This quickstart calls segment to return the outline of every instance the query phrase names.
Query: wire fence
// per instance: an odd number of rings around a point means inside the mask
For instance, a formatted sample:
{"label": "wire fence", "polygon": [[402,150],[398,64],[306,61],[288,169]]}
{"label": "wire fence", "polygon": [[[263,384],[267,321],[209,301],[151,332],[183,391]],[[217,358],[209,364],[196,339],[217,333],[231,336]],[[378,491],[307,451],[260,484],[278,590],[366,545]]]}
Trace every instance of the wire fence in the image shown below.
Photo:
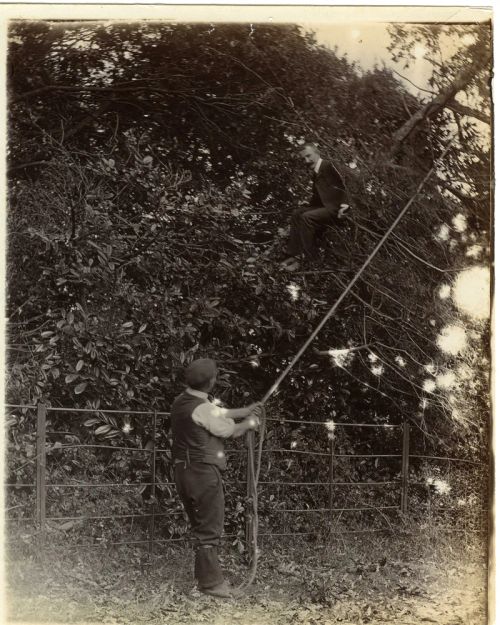
{"label": "wire fence", "polygon": [[[169,413],[157,411],[108,410],[9,404],[7,410],[27,412],[36,410],[36,448],[33,456],[9,470],[10,475],[17,475],[28,466],[34,467],[34,482],[6,482],[6,490],[31,489],[34,493],[32,514],[17,515],[14,511],[27,505],[19,504],[7,508],[6,522],[35,525],[37,540],[44,545],[52,523],[64,533],[79,523],[114,521],[142,521],[148,536],[138,541],[135,536],[119,541],[103,538],[102,526],[89,537],[90,543],[73,543],[80,548],[108,545],[139,544],[148,545],[151,554],[155,544],[186,542],[190,539],[183,509],[175,494],[175,482],[159,479],[158,465],[161,458],[162,474],[172,462],[170,448],[157,448],[156,444],[160,421],[169,420]],[[328,450],[322,451],[271,446],[264,449],[264,459],[275,455],[289,459],[294,457],[328,459],[327,479],[300,481],[281,479],[261,481],[262,503],[266,509],[265,522],[259,533],[260,538],[312,536],[325,532],[328,536],[393,531],[395,526],[388,520],[386,513],[408,514],[410,495],[415,488],[432,486],[428,481],[412,479],[411,463],[417,460],[475,465],[484,468],[484,463],[468,459],[409,453],[413,427],[406,421],[396,424],[341,423],[270,418],[269,421],[283,425],[320,426],[327,429]],[[135,454],[148,459],[149,479],[133,482],[104,481],[105,475],[98,476],[99,481],[48,481],[47,456],[55,449],[62,454],[68,451],[98,450],[114,454],[118,453]],[[57,443],[51,447],[48,439],[60,436],[72,437],[74,433],[61,430],[48,430],[51,415],[62,415],[79,424],[83,416],[94,415],[141,416],[150,426],[150,444],[146,447],[106,444]],[[89,499],[86,512],[80,514],[72,513],[65,492],[84,492],[87,499],[94,490],[102,493],[102,489],[126,489],[141,492],[148,491],[147,513],[124,510],[105,514],[88,513],[93,504]],[[378,453],[346,453],[335,446],[337,431],[368,427],[373,431],[390,431],[393,441],[399,441],[399,450],[382,450]],[[336,462],[372,462],[379,463],[382,459],[392,463],[396,477],[378,480],[365,479],[342,481],[336,479]],[[337,526],[343,514],[372,513],[385,520],[385,527],[375,528],[352,522],[353,530]],[[348,492],[373,491],[378,493],[376,503],[336,504],[338,488]],[[250,519],[244,504],[241,512],[246,528],[223,538],[241,544],[249,540]],[[285,507],[281,492],[294,488],[308,490],[308,500],[299,495],[295,499],[302,505]],[[57,514],[48,513],[48,495],[54,492],[63,493],[57,504]],[[239,459],[240,465],[245,468],[248,450],[244,448],[231,448],[229,454]],[[156,489],[167,489],[169,510],[160,509]],[[248,505],[248,480],[236,478],[231,484],[242,493],[246,488]],[[460,511],[459,507],[436,506],[437,511]],[[286,518],[294,516],[294,531],[288,531]],[[311,488],[325,489],[324,496],[311,495]],[[159,528],[159,522],[166,519],[170,524],[164,538],[165,528]],[[383,493],[390,493],[389,501],[383,501]],[[487,516],[487,506],[481,506],[482,515]],[[318,514],[323,520],[323,524],[316,523]],[[310,529],[311,519],[316,519],[314,528]],[[270,489],[278,494],[265,496]],[[323,501],[323,505],[311,505],[311,499],[314,503]]]}

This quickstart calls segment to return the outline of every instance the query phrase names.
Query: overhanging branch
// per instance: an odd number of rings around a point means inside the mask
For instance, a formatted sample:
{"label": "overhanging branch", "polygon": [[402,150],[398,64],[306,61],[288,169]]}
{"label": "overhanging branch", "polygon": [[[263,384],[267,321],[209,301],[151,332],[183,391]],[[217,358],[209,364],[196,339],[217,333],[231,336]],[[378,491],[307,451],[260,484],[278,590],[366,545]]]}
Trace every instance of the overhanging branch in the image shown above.
{"label": "overhanging branch", "polygon": [[489,56],[485,50],[476,59],[459,72],[446,88],[445,88],[434,98],[422,107],[393,134],[393,144],[389,154],[390,160],[394,157],[410,134],[426,120],[448,106],[451,102],[455,102],[455,97],[457,93],[465,89],[477,76],[478,71],[482,64],[489,62]]}
{"label": "overhanging branch", "polygon": [[477,119],[489,125],[491,122],[490,116],[485,114],[478,110],[461,104],[455,99],[447,104],[447,108],[459,114]]}

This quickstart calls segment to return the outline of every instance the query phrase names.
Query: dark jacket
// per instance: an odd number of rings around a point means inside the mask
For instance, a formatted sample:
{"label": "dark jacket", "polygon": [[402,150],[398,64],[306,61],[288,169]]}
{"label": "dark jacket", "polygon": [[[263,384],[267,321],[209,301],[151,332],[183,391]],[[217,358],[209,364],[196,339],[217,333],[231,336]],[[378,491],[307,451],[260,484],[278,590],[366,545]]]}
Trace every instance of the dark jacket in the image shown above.
{"label": "dark jacket", "polygon": [[171,418],[173,441],[173,459],[191,462],[198,462],[215,465],[222,469],[226,469],[226,460],[223,441],[195,422],[191,416],[197,406],[205,402],[205,400],[194,396],[185,391],[174,400],[171,409]]}
{"label": "dark jacket", "polygon": [[310,203],[310,207],[325,207],[337,211],[342,203],[348,203],[348,200],[345,186],[340,175],[333,165],[328,161],[322,160],[318,173],[313,176],[313,191]]}

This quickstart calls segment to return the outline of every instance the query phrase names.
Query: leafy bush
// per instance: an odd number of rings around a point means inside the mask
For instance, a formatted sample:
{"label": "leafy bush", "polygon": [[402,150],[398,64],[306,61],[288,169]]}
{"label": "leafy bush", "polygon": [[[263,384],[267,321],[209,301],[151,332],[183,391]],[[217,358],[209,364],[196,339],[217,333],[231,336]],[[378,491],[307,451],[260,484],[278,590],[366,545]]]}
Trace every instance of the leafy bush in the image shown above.
{"label": "leafy bush", "polygon": [[[415,41],[425,40],[435,58],[433,84],[439,96],[430,103],[410,93],[388,68],[364,73],[293,26],[257,25],[250,36],[245,25],[87,24],[61,28],[55,23],[19,23],[10,28],[9,63],[10,166],[8,231],[9,402],[91,408],[84,431],[65,412],[51,416],[51,426],[78,438],[78,444],[104,443],[112,447],[147,448],[152,438],[151,422],[128,411],[165,410],[182,387],[182,368],[196,357],[211,356],[219,362],[221,374],[217,392],[229,406],[261,398],[341,293],[406,202],[413,201],[411,210],[269,403],[270,422],[265,445],[328,453],[327,431],[306,425],[310,421],[397,423],[408,417],[425,435],[411,448],[414,453],[467,455],[484,463],[488,447],[488,320],[467,319],[449,298],[457,268],[489,259],[489,152],[472,113],[484,119],[489,105],[484,87],[489,65],[489,32],[485,25],[461,27],[470,40],[445,64],[439,63],[439,37],[449,36],[445,28],[394,28],[392,53],[404,57]],[[323,238],[321,258],[306,271],[291,275],[277,268],[291,212],[307,195],[309,180],[296,154],[305,140],[316,140],[346,179],[353,217]],[[79,454],[50,447],[50,468],[54,477],[85,476],[86,468],[120,481],[146,480],[150,464],[128,459],[127,452]],[[327,456],[265,456],[263,476],[268,480],[321,481],[328,471]],[[346,452],[381,453],[400,444],[393,434],[336,431],[336,446]],[[335,477],[342,480],[398,479],[399,463],[344,461],[335,463]],[[276,507],[325,501],[325,493],[262,494],[264,523]],[[23,438],[10,438],[13,462],[21,465],[35,442],[26,417],[16,413]],[[447,86],[453,68],[458,91],[478,93],[480,110],[463,113]],[[246,510],[242,490],[229,490],[229,529],[239,531]],[[439,345],[444,332],[457,327],[467,336],[467,349],[447,354]],[[157,446],[166,450],[157,472],[162,481],[170,480],[168,420],[158,429]],[[179,510],[170,490],[157,489],[168,512]],[[244,454],[235,459],[230,474],[244,481]],[[285,521],[298,530],[311,526],[310,515]],[[439,165],[453,123],[459,135]],[[438,170],[422,190],[419,182],[433,166]],[[303,428],[279,424],[283,417],[305,423]],[[451,371],[454,383],[437,385]],[[105,409],[123,410],[123,415],[110,415]],[[29,477],[15,470],[16,480]]]}

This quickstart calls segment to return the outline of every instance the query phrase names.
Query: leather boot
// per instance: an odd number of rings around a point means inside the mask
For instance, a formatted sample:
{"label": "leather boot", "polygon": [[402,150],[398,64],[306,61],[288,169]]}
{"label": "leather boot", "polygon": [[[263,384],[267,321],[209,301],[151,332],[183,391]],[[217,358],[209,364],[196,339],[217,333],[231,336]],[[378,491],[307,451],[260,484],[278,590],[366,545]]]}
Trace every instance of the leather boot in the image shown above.
{"label": "leather boot", "polygon": [[224,576],[218,558],[217,548],[213,545],[200,547],[196,550],[195,559],[194,575],[198,583],[199,588],[202,592],[206,589],[214,588],[224,583]]}

